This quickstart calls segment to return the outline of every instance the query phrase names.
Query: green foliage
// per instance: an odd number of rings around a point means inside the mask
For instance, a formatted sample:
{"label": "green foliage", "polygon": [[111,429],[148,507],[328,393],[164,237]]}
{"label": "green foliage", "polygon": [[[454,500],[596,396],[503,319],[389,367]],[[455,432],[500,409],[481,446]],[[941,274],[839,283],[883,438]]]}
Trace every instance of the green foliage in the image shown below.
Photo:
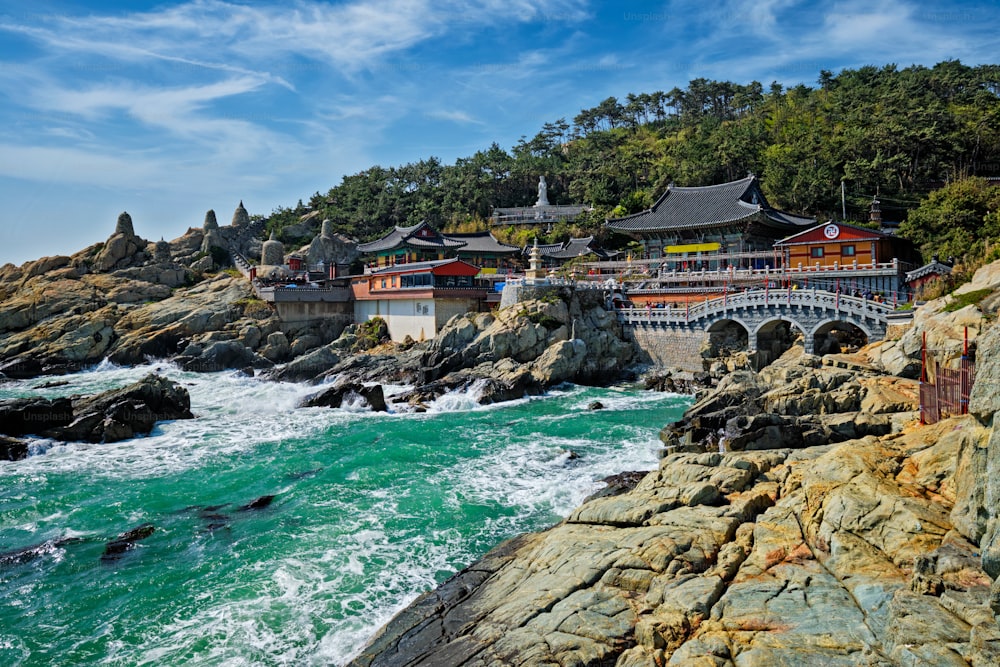
{"label": "green foliage", "polygon": [[986,289],[976,290],[953,296],[952,300],[947,303],[943,309],[944,312],[954,312],[963,308],[969,305],[978,305],[984,299],[993,293],[993,289]]}
{"label": "green foliage", "polygon": [[992,187],[983,178],[968,178],[949,183],[944,187],[931,193],[916,209],[910,212],[908,218],[900,227],[900,233],[914,241],[926,257],[936,254],[943,258],[950,256],[962,257],[982,250],[985,240],[1000,236],[1000,188]]}
{"label": "green foliage", "polygon": [[535,311],[529,314],[528,319],[530,322],[544,326],[547,330],[553,330],[562,326],[562,322],[556,318],[544,313]]}
{"label": "green foliage", "polygon": [[[362,241],[378,237],[394,226],[409,226],[423,221],[450,229],[481,228],[496,207],[531,206],[537,197],[538,176],[545,175],[551,204],[586,203],[595,211],[550,232],[519,228],[496,230],[505,242],[525,246],[540,232],[540,243],[562,240],[569,235],[603,235],[604,217],[628,214],[649,207],[671,182],[684,186],[708,185],[738,179],[750,172],[760,175],[764,192],[773,206],[822,218],[841,217],[841,183],[845,183],[848,220],[866,221],[869,204],[877,194],[886,220],[901,220],[941,183],[1000,172],[1000,65],[967,66],[950,60],[932,67],[868,66],[839,72],[819,71],[818,87],[746,84],[695,78],[686,88],[628,95],[624,100],[610,97],[572,118],[545,123],[533,137],[522,137],[509,151],[496,144],[447,166],[434,156],[396,167],[375,166],[347,177],[326,193],[314,193],[307,206],[274,210],[267,227],[279,232],[296,224],[311,210],[333,221],[339,232]],[[940,229],[951,233],[948,246],[955,249],[960,233],[952,226],[925,227],[929,220],[918,217],[905,228],[919,244],[928,244]],[[986,222],[979,237],[995,234],[1000,225],[999,212]],[[967,230],[976,221],[961,221],[960,228]]]}
{"label": "green foliage", "polygon": [[369,350],[390,340],[387,324],[381,317],[375,317],[357,325],[356,332],[357,339],[353,347],[355,351]]}
{"label": "green foliage", "polygon": [[241,309],[243,316],[259,320],[266,319],[275,313],[272,308],[265,300],[252,296],[234,301],[233,305]]}

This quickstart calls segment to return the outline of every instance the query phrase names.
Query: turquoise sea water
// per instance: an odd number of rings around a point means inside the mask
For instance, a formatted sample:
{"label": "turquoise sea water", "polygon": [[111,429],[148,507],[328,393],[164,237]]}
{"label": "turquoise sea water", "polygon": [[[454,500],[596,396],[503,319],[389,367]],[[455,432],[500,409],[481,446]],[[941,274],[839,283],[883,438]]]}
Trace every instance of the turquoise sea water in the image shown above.
{"label": "turquoise sea water", "polygon": [[[343,665],[398,610],[511,535],[545,528],[565,516],[609,474],[655,467],[659,428],[679,417],[690,399],[623,388],[600,389],[569,387],[539,398],[480,408],[468,394],[440,398],[427,413],[374,414],[363,409],[293,408],[314,387],[261,381],[229,374],[195,375],[162,364],[154,368],[188,387],[197,419],[160,424],[150,437],[108,445],[38,443],[34,455],[20,462],[0,462],[0,554],[42,544],[34,559],[0,557],[0,665]],[[0,384],[0,398],[37,394],[49,396],[95,392],[132,382],[153,368],[101,368],[65,378],[71,385],[39,390],[40,380]],[[107,541],[147,522],[155,531],[118,559],[102,558]],[[276,498],[264,509],[240,509],[264,494]],[[595,399],[607,406],[603,411],[586,409]]]}

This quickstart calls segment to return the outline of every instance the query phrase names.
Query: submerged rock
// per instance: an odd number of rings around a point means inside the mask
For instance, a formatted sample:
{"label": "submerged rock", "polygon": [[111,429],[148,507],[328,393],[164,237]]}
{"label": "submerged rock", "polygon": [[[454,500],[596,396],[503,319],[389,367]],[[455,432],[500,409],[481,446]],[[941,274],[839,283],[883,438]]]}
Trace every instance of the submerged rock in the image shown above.
{"label": "submerged rock", "polygon": [[255,499],[249,503],[238,508],[243,511],[246,511],[263,509],[271,505],[276,496],[274,495],[264,495]]}
{"label": "submerged rock", "polygon": [[118,559],[127,552],[135,548],[137,542],[145,539],[155,532],[155,527],[151,523],[146,523],[119,535],[115,540],[110,541],[106,544],[104,552],[101,557],[102,561],[113,561]]}

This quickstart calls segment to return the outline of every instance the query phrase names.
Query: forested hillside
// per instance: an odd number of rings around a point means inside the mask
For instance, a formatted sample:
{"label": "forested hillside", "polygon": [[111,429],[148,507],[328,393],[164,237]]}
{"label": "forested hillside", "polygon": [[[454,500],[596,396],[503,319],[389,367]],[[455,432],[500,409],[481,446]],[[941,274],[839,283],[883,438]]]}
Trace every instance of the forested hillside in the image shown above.
{"label": "forested hillside", "polygon": [[[865,220],[872,197],[878,194],[885,219],[903,220],[933,189],[971,176],[1000,176],[1000,64],[971,67],[949,60],[932,67],[869,66],[836,74],[821,70],[815,87],[731,83],[695,78],[686,88],[628,95],[623,101],[612,97],[568,120],[561,118],[545,124],[532,138],[523,137],[508,151],[496,144],[449,165],[433,157],[396,167],[375,166],[346,178],[326,193],[313,194],[308,207],[333,220],[343,233],[365,241],[394,226],[426,221],[445,229],[480,227],[493,208],[530,205],[535,201],[538,175],[546,175],[550,202],[592,204],[595,212],[574,224],[558,226],[549,234],[555,237],[584,232],[601,234],[600,223],[608,216],[634,212],[650,206],[671,181],[683,186],[708,185],[757,173],[772,204],[785,210],[841,218],[841,181],[845,184],[848,219]],[[308,210],[301,205],[275,210],[271,225],[280,229]],[[906,227],[918,242],[927,241],[927,230]]]}

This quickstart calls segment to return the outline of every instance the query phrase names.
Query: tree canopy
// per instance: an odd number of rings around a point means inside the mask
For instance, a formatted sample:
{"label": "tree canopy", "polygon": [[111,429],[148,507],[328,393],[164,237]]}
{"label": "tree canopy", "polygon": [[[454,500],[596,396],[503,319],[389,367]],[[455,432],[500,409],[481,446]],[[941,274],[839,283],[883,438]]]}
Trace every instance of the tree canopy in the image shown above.
{"label": "tree canopy", "polygon": [[[885,219],[902,220],[932,192],[944,185],[970,177],[1000,175],[1000,65],[967,66],[955,60],[930,67],[869,66],[837,72],[819,71],[817,86],[723,82],[697,78],[685,88],[608,98],[572,118],[547,122],[533,137],[523,137],[509,150],[495,144],[448,165],[433,156],[398,167],[375,167],[344,177],[341,183],[310,198],[309,208],[334,221],[340,232],[365,241],[391,228],[426,221],[441,227],[484,225],[495,207],[531,206],[536,197],[538,175],[546,176],[551,204],[591,204],[595,211],[559,233],[578,231],[601,235],[604,217],[637,211],[653,202],[671,182],[690,187],[736,180],[751,172],[758,175],[773,206],[822,218],[841,217],[841,183],[847,193],[847,219],[865,221],[872,197],[880,198]],[[943,226],[920,212],[901,229],[923,247],[941,234],[988,233],[987,227]],[[278,228],[302,214],[300,208],[275,210],[271,220]]]}

